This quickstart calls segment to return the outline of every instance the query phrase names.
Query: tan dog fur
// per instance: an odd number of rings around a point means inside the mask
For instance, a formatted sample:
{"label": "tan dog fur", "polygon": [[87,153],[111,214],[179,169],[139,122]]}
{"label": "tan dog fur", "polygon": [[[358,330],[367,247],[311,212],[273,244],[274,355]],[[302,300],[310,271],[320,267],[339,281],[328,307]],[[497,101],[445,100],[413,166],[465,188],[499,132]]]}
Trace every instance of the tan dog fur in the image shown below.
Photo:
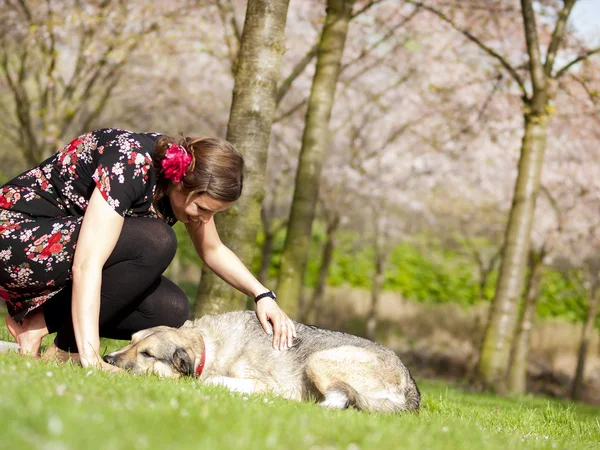
{"label": "tan dog fur", "polygon": [[177,377],[194,374],[205,352],[205,363],[200,379],[206,383],[223,385],[234,391],[249,393],[268,392],[292,400],[317,400],[322,406],[339,409],[352,406],[362,410],[382,412],[415,411],[420,407],[420,393],[411,375],[394,352],[373,342],[348,334],[296,323],[297,337],[292,348],[281,351],[272,349],[271,337],[264,332],[253,311],[239,311],[217,315],[209,315],[195,321],[188,321],[181,328],[157,327],[135,333],[129,345],[106,356],[106,361],[138,374],[152,373],[164,377]]}

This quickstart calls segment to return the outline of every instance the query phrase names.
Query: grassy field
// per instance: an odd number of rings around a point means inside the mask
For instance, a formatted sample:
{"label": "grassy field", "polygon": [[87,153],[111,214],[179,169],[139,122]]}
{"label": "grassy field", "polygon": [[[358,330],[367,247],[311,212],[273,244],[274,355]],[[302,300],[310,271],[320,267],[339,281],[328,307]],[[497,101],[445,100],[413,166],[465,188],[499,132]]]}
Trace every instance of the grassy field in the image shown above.
{"label": "grassy field", "polygon": [[[421,414],[389,415],[364,414],[353,410],[329,411],[312,404],[296,403],[266,396],[251,396],[232,394],[221,388],[202,386],[193,379],[163,380],[150,376],[136,377],[125,374],[107,374],[67,364],[45,363],[11,354],[0,354],[0,447],[10,449],[111,449],[267,449],[271,448],[308,449],[388,449],[399,448],[432,449],[585,449],[600,448],[600,408],[539,398],[524,397],[504,399],[485,394],[469,392],[437,382],[418,380],[423,396]],[[0,325],[0,339],[7,339],[6,329]]]}

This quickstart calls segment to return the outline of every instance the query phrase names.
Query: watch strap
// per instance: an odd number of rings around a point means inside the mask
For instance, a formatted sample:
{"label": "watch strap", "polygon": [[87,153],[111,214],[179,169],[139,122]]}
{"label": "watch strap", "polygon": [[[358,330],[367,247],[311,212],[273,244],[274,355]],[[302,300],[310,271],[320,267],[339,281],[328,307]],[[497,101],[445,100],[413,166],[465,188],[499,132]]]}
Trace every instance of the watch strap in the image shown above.
{"label": "watch strap", "polygon": [[267,291],[267,292],[260,294],[254,298],[254,302],[256,303],[263,298],[268,297],[274,300],[276,300],[276,296],[274,292],[272,291]]}

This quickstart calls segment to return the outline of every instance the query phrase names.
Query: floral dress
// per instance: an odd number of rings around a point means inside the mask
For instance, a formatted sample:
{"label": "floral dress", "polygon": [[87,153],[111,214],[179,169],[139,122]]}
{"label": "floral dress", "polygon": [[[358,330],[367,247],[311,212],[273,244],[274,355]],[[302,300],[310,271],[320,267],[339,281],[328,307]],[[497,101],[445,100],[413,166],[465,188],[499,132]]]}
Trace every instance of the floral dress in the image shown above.
{"label": "floral dress", "polygon": [[[92,192],[97,187],[109,205],[123,217],[159,217],[152,204],[156,186],[156,176],[152,161],[154,146],[160,135],[153,133],[138,133],[117,129],[100,129],[78,137],[42,163],[18,176],[0,188],[0,297],[6,301],[9,314],[19,321],[30,311],[36,308],[61,290],[71,278],[71,269],[80,227]],[[159,207],[166,222],[171,225],[176,222],[166,196]]]}

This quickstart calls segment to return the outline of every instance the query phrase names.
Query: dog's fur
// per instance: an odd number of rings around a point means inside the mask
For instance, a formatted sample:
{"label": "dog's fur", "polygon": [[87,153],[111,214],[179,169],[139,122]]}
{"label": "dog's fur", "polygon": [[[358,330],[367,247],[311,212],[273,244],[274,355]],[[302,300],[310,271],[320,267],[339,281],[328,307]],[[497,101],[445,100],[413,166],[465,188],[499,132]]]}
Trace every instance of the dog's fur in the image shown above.
{"label": "dog's fur", "polygon": [[339,409],[353,406],[361,410],[383,412],[416,411],[420,404],[420,393],[410,373],[393,351],[371,341],[348,334],[295,323],[297,335],[291,348],[280,351],[272,349],[272,337],[266,334],[252,311],[239,311],[216,315],[208,315],[196,321],[188,321],[179,329],[162,326],[141,331],[133,335],[129,345],[104,357],[106,361],[137,374],[152,373],[165,377],[193,376],[204,352],[206,352],[205,364],[200,379],[206,383],[223,385],[237,392],[268,392],[293,400],[318,400],[322,406]]}

